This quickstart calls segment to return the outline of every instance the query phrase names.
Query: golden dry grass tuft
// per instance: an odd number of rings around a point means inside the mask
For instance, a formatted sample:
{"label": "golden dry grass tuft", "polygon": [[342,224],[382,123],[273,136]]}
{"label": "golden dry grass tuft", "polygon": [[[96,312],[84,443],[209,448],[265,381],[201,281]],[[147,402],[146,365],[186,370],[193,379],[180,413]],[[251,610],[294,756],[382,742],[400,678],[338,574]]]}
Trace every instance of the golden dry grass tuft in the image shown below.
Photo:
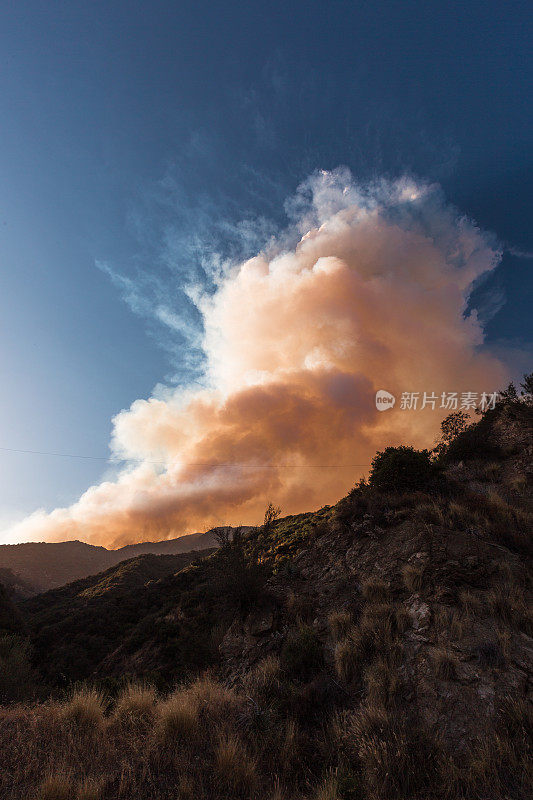
{"label": "golden dry grass tuft", "polygon": [[302,623],[308,621],[313,616],[313,605],[309,597],[301,592],[297,593],[291,590],[288,594],[285,604],[288,617],[295,623]]}
{"label": "golden dry grass tuft", "polygon": [[483,608],[483,604],[479,596],[471,590],[461,590],[459,593],[459,601],[463,614],[466,619],[480,615]]}
{"label": "golden dry grass tuft", "polygon": [[158,708],[158,718],[156,730],[156,738],[164,744],[185,743],[193,743],[198,739],[200,732],[197,703],[186,692],[178,690],[160,704]]}
{"label": "golden dry grass tuft", "polygon": [[214,766],[215,772],[222,786],[227,790],[234,792],[240,792],[252,789],[257,782],[257,769],[255,761],[249,755],[239,738],[235,735],[222,735],[215,748],[214,757]]}
{"label": "golden dry grass tuft", "polygon": [[102,693],[90,687],[88,687],[75,691],[65,705],[61,708],[60,715],[61,719],[87,732],[91,731],[96,732],[103,726],[104,720],[105,703]]}
{"label": "golden dry grass tuft", "polygon": [[401,685],[398,668],[399,664],[395,659],[381,656],[376,659],[365,671],[364,676],[365,687],[367,692],[368,702],[377,706],[389,707],[396,699],[400,691]]}
{"label": "golden dry grass tuft", "polygon": [[281,673],[281,667],[279,657],[272,655],[268,655],[263,659],[248,672],[243,681],[243,686],[246,693],[249,694],[258,701],[266,702],[274,697],[276,692],[279,688]]}
{"label": "golden dry grass tuft", "polygon": [[131,720],[138,721],[145,721],[151,719],[155,713],[157,698],[155,690],[151,687],[143,684],[139,684],[129,683],[123,690],[119,696],[115,705],[114,712],[114,718],[118,720],[125,721]]}

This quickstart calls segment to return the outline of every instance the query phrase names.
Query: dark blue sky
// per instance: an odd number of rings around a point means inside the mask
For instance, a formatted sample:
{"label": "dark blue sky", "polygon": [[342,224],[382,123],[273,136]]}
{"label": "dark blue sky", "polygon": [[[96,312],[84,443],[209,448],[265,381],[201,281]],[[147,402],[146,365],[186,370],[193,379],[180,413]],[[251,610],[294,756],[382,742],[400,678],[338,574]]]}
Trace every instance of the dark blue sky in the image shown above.
{"label": "dark blue sky", "polygon": [[[493,231],[508,249],[498,270],[474,297],[482,309],[494,312],[487,326],[488,339],[528,347],[533,337],[531,307],[533,237],[531,224],[532,170],[532,11],[527,2],[246,2],[16,2],[0,10],[0,377],[0,446],[106,456],[112,415],[150,392],[157,380],[190,378],[198,364],[181,332],[159,325],[152,312],[162,294],[171,293],[176,314],[191,331],[198,323],[193,308],[180,291],[187,280],[205,281],[202,264],[213,251],[251,250],[284,220],[283,202],[311,171],[346,164],[358,180],[409,173],[441,183],[448,198],[483,227]],[[102,462],[0,453],[0,521],[40,506],[68,503],[102,474]],[[242,236],[252,229],[238,222],[263,217],[259,236]]]}

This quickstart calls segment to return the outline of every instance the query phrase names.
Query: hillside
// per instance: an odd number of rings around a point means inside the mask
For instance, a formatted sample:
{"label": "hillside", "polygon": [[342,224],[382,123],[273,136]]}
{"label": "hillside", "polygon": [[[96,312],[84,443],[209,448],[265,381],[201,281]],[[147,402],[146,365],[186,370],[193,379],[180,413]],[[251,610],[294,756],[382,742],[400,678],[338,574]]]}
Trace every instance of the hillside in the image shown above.
{"label": "hillside", "polygon": [[157,542],[145,542],[111,550],[77,541],[69,541],[57,543],[28,543],[13,545],[0,545],[0,576],[2,570],[10,570],[13,576],[11,582],[20,584],[20,590],[16,593],[19,598],[46,591],[103,571],[123,561],[143,554],[172,555],[210,548],[216,545],[216,532],[220,529],[216,528],[204,533],[196,533]]}
{"label": "hillside", "polygon": [[[7,710],[0,720],[0,733],[5,763],[4,796],[19,800],[42,785],[42,797],[79,797],[88,780],[99,798],[234,798],[294,800],[528,800],[533,779],[531,752],[533,685],[532,540],[533,524],[533,406],[511,396],[470,426],[460,425],[441,445],[437,461],[409,448],[392,448],[375,458],[370,483],[361,482],[335,506],[279,520],[274,513],[261,528],[243,532],[206,558],[148,582],[144,559],[127,562],[135,577],[112,571],[27,601],[20,606],[35,649],[34,665],[50,685],[83,678],[91,685],[62,705]],[[124,686],[125,679],[141,682],[138,687]]]}
{"label": "hillside", "polygon": [[179,571],[213,551],[205,550],[172,555],[140,555],[121,562],[98,575],[80,580],[29,599],[20,606],[28,624],[36,661],[44,678],[58,683],[75,681],[90,676],[95,666],[112,652],[119,640],[126,635],[160,602],[162,579]]}

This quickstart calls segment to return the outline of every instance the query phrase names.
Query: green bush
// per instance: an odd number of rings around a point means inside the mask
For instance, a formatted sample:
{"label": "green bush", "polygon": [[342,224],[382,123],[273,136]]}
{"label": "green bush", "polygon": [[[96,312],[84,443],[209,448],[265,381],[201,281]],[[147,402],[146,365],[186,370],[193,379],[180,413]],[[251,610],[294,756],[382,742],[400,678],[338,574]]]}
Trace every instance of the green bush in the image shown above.
{"label": "green bush", "polygon": [[426,491],[438,485],[440,476],[440,467],[431,460],[429,450],[416,450],[412,447],[406,446],[399,447],[388,447],[383,451],[377,453],[373,460],[369,481],[370,487],[383,491]]}

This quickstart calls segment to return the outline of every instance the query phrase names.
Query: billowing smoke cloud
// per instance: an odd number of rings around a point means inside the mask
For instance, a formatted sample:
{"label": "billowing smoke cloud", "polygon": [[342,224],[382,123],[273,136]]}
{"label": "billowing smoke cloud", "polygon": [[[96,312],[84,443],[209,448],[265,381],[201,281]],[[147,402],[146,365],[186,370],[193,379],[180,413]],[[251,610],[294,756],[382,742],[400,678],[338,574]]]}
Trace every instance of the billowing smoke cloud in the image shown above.
{"label": "billowing smoke cloud", "polygon": [[80,539],[113,547],[135,541],[166,538],[224,523],[258,523],[270,498],[288,514],[335,502],[364,473],[376,449],[403,441],[426,447],[433,442],[445,411],[395,409],[378,413],[374,393],[383,388],[399,396],[404,392],[494,391],[507,377],[500,361],[483,347],[483,330],[475,312],[466,313],[469,293],[474,283],[497,265],[501,254],[489,237],[445,202],[440,189],[408,180],[357,187],[346,170],[312,176],[286,208],[294,221],[289,230],[255,257],[226,271],[214,295],[197,297],[205,325],[206,389],[170,389],[147,400],[138,400],[115,417],[112,449],[127,465],[116,479],[89,488],[72,507],[35,513],[9,531],[10,541]]}

